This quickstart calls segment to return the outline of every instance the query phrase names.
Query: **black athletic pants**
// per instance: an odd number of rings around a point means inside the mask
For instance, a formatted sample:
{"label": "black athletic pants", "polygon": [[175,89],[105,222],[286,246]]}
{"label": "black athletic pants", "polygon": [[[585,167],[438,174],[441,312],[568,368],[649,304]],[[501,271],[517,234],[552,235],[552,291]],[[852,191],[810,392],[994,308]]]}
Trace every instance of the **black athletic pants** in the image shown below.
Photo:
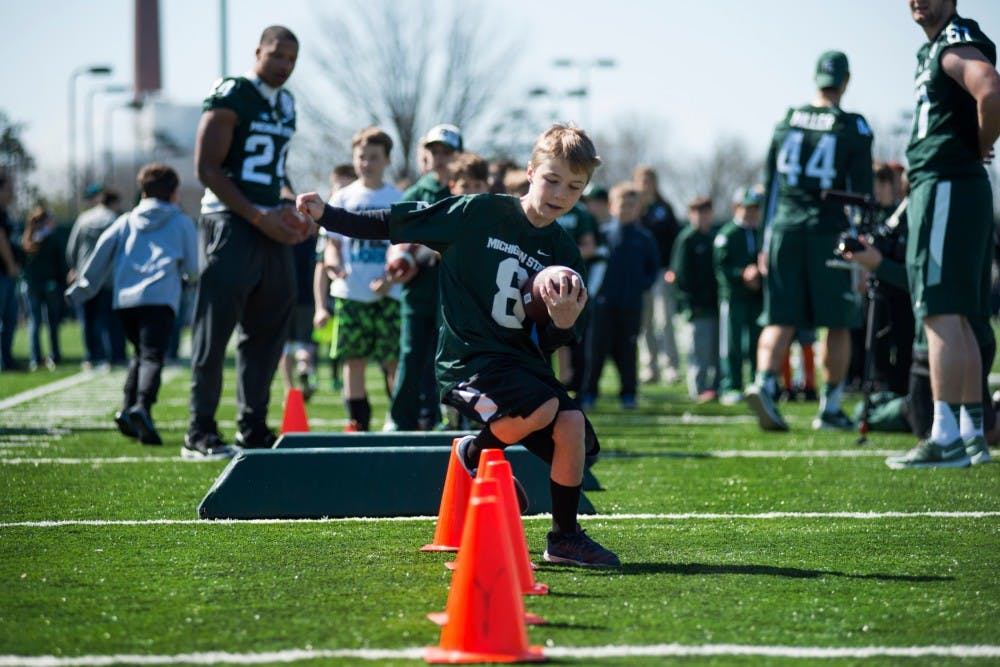
{"label": "black athletic pants", "polygon": [[116,310],[126,338],[134,348],[124,387],[123,410],[137,405],[150,411],[157,398],[161,380],[161,375],[167,346],[175,317],[173,309],[165,305],[150,305]]}

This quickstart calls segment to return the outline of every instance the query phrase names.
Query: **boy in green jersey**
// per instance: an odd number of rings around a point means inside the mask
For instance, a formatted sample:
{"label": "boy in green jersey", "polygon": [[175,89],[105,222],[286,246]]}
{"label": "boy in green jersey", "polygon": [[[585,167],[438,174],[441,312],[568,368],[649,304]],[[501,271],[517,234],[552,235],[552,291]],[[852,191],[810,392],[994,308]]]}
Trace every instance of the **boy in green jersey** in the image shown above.
{"label": "boy in green jersey", "polygon": [[991,460],[983,434],[983,407],[980,383],[983,363],[980,350],[993,341],[989,321],[990,273],[993,250],[992,192],[983,163],[993,159],[993,145],[1000,134],[1000,80],[996,68],[996,47],[974,21],[957,15],[955,0],[909,0],[912,17],[929,40],[918,50],[915,82],[916,104],[913,129],[907,153],[911,186],[908,211],[907,272],[915,319],[923,325],[926,334],[934,411],[930,437],[902,456],[887,458],[890,468],[959,467]]}
{"label": "boy in green jersey", "polygon": [[453,197],[432,205],[403,202],[387,210],[353,214],[327,205],[314,193],[299,196],[298,210],[327,228],[349,235],[368,234],[375,238],[390,238],[393,243],[418,242],[440,251],[440,290],[442,322],[437,357],[437,377],[442,399],[468,417],[487,424],[479,434],[461,439],[457,451],[468,472],[475,469],[480,451],[520,443],[551,465],[552,526],[544,556],[547,561],[585,566],[619,566],[619,557],[588,537],[576,522],[585,458],[596,454],[600,448],[590,423],[555,377],[542,350],[552,350],[576,338],[584,325],[582,314],[588,299],[585,286],[575,277],[540,289],[552,321],[540,327],[525,317],[519,288],[531,274],[551,265],[567,265],[582,274],[584,264],[574,241],[554,220],[574,207],[600,160],[589,137],[579,128],[556,124],[540,136],[526,171],[531,186],[524,197],[487,194]]}

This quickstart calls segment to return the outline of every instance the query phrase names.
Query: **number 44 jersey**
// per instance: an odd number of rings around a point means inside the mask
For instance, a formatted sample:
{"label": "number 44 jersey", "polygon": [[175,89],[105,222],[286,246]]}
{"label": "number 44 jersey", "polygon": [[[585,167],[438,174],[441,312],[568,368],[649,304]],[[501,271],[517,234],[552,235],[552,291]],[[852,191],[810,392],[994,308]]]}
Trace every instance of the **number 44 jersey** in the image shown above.
{"label": "number 44 jersey", "polygon": [[[285,89],[273,89],[245,77],[220,78],[202,105],[203,112],[219,109],[232,110],[238,118],[229,150],[222,163],[225,173],[251,201],[258,205],[271,207],[279,205],[281,188],[285,180],[285,159],[289,142],[296,129],[295,103],[292,95]],[[202,214],[222,211],[225,207],[210,190],[206,190],[201,209]]]}
{"label": "number 44 jersey", "polygon": [[782,227],[804,226],[824,230],[841,230],[847,225],[843,204],[823,201],[820,196],[823,190],[841,190],[870,195],[873,185],[872,160],[872,132],[867,122],[861,115],[844,111],[836,107],[806,106],[789,109],[774,131],[766,166],[767,199],[764,214],[767,224]]}

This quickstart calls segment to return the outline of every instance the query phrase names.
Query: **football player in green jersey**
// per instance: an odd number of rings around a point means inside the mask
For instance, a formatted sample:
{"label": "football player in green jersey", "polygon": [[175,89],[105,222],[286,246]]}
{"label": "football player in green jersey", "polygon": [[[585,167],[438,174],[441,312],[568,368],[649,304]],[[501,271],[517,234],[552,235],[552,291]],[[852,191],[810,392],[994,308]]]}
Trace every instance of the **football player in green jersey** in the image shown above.
{"label": "football player in green jersey", "polygon": [[993,249],[992,191],[983,163],[993,160],[993,145],[1000,134],[1000,80],[996,68],[996,47],[974,21],[957,15],[955,0],[909,0],[911,15],[929,40],[918,50],[915,84],[916,111],[907,155],[911,188],[908,212],[907,272],[915,319],[922,322],[927,339],[934,414],[930,437],[902,456],[887,458],[890,468],[959,467],[991,460],[983,434],[982,367],[981,347],[987,347],[994,339],[989,323],[990,274]]}
{"label": "football player in green jersey", "polygon": [[234,452],[219,436],[215,415],[220,400],[226,345],[236,325],[240,330],[236,359],[237,377],[237,445],[244,447],[269,447],[276,437],[266,425],[271,383],[288,333],[295,300],[288,297],[295,284],[293,245],[307,238],[312,226],[289,207],[280,206],[282,198],[295,198],[285,174],[286,149],[297,124],[293,96],[282,87],[293,71],[298,53],[298,39],[287,28],[272,25],[263,31],[251,73],[218,81],[205,101],[194,150],[197,176],[206,187],[200,218],[202,253],[205,263],[197,289],[192,331],[192,385],[189,428],[181,455],[191,458],[225,458]]}
{"label": "football player in green jersey", "polygon": [[456,196],[432,205],[404,202],[385,210],[354,214],[327,205],[314,193],[298,196],[298,209],[327,228],[347,235],[421,243],[440,252],[440,290],[442,322],[437,357],[437,376],[442,399],[470,418],[487,424],[479,434],[461,439],[456,450],[469,473],[475,469],[480,451],[520,443],[551,464],[552,527],[544,556],[547,561],[586,566],[619,566],[619,557],[588,537],[576,522],[585,459],[600,450],[590,422],[555,377],[543,354],[578,337],[587,300],[587,290],[577,276],[540,289],[552,321],[539,327],[525,317],[519,286],[532,274],[551,264],[568,266],[581,273],[584,265],[576,244],[554,220],[574,207],[600,160],[590,139],[578,128],[556,124],[537,140],[526,172],[531,186],[524,197],[488,194]]}
{"label": "football player in green jersey", "polygon": [[765,236],[760,271],[765,275],[763,329],[758,342],[756,381],[744,392],[748,404],[764,430],[787,430],[787,425],[775,406],[776,379],[796,329],[827,328],[823,361],[825,386],[813,428],[853,429],[853,425],[840,406],[840,398],[850,359],[850,330],[861,325],[860,295],[853,288],[851,272],[827,266],[840,233],[849,227],[843,205],[822,199],[823,190],[843,190],[870,195],[873,187],[871,130],[862,115],[844,111],[839,107],[850,78],[847,56],[832,50],[819,56],[815,78],[818,90],[811,104],[789,109],[774,131],[766,166]]}

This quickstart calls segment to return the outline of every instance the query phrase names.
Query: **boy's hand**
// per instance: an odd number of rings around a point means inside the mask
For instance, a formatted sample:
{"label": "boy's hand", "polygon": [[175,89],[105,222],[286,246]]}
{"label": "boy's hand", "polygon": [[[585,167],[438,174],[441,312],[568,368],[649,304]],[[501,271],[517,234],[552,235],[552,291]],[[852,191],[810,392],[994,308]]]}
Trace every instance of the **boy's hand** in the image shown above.
{"label": "boy's hand", "polygon": [[315,328],[323,328],[329,320],[330,313],[325,308],[320,306],[315,308],[313,318],[313,324]]}
{"label": "boy's hand", "polygon": [[376,278],[369,283],[369,288],[374,292],[380,295],[385,296],[389,291],[393,284],[387,279],[383,278]]}
{"label": "boy's hand", "polygon": [[543,282],[539,289],[540,294],[554,325],[561,329],[567,329],[573,326],[586,304],[588,297],[587,290],[577,275],[569,275],[563,274],[558,283]]}
{"label": "boy's hand", "polygon": [[297,195],[296,208],[300,214],[308,217],[317,223],[321,219],[325,206],[325,202],[321,196],[315,192],[310,192]]}

